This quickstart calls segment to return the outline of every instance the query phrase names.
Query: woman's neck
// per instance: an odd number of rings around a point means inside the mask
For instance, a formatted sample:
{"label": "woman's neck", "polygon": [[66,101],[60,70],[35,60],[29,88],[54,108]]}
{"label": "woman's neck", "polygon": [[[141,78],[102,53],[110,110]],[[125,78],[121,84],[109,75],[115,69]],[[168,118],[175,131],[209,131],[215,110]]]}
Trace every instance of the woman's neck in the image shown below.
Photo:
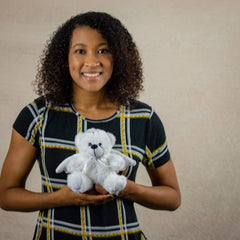
{"label": "woman's neck", "polygon": [[83,116],[87,118],[95,120],[104,119],[110,117],[116,112],[119,107],[119,104],[116,104],[110,101],[110,100],[105,93],[104,91],[96,93],[91,93],[87,92],[87,93],[83,92],[80,94],[73,94],[73,99],[72,103],[77,112],[78,112]]}

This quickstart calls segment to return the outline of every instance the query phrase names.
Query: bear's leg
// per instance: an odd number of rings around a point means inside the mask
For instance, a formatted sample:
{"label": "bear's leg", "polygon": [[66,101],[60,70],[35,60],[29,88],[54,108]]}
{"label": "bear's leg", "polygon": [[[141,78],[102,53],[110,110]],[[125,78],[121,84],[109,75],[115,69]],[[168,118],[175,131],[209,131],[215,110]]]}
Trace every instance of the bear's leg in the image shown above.
{"label": "bear's leg", "polygon": [[127,183],[127,181],[126,177],[118,175],[115,173],[110,173],[104,181],[102,187],[106,190],[111,194],[115,194],[119,192],[124,189]]}
{"label": "bear's leg", "polygon": [[74,172],[70,174],[69,174],[67,178],[67,183],[70,189],[75,192],[80,193],[86,192],[87,191],[93,188],[93,183],[90,178],[80,172]]}

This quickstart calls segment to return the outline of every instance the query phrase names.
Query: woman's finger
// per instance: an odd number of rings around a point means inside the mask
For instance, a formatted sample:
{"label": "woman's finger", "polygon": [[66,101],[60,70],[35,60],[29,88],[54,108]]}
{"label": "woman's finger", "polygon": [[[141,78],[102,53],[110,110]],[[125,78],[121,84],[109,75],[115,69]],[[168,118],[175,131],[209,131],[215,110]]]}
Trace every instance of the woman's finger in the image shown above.
{"label": "woman's finger", "polygon": [[109,194],[108,193],[101,185],[97,184],[95,186],[95,190],[99,193],[103,195]]}
{"label": "woman's finger", "polygon": [[109,194],[105,195],[91,195],[84,193],[82,194],[80,195],[82,196],[79,196],[81,199],[82,204],[80,205],[97,205],[104,204],[108,202],[113,200],[114,196]]}

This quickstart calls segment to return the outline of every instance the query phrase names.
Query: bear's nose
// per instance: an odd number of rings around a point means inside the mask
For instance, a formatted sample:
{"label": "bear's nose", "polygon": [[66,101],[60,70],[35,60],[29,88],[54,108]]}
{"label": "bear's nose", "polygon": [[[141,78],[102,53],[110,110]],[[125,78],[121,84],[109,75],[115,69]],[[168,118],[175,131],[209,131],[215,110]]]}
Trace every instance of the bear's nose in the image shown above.
{"label": "bear's nose", "polygon": [[99,147],[95,144],[94,144],[90,147],[93,149],[95,149]]}

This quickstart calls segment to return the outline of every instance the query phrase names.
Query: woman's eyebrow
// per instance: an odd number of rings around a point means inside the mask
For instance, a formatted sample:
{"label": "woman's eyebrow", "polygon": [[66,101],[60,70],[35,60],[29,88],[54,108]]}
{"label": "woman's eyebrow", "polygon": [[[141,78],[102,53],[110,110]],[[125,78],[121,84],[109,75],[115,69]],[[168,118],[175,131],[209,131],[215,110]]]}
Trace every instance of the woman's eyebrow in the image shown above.
{"label": "woman's eyebrow", "polygon": [[[73,48],[81,46],[79,47],[87,47],[87,45],[82,43],[77,43],[72,46]],[[103,42],[97,45],[99,46],[96,47],[107,46],[108,46],[107,42]]]}
{"label": "woman's eyebrow", "polygon": [[86,47],[86,45],[81,43],[76,43],[78,44],[74,44],[72,47],[74,48],[79,46],[84,47]]}
{"label": "woman's eyebrow", "polygon": [[108,46],[108,43],[106,42],[102,42],[104,43],[101,43],[97,46],[99,47],[104,46]]}

